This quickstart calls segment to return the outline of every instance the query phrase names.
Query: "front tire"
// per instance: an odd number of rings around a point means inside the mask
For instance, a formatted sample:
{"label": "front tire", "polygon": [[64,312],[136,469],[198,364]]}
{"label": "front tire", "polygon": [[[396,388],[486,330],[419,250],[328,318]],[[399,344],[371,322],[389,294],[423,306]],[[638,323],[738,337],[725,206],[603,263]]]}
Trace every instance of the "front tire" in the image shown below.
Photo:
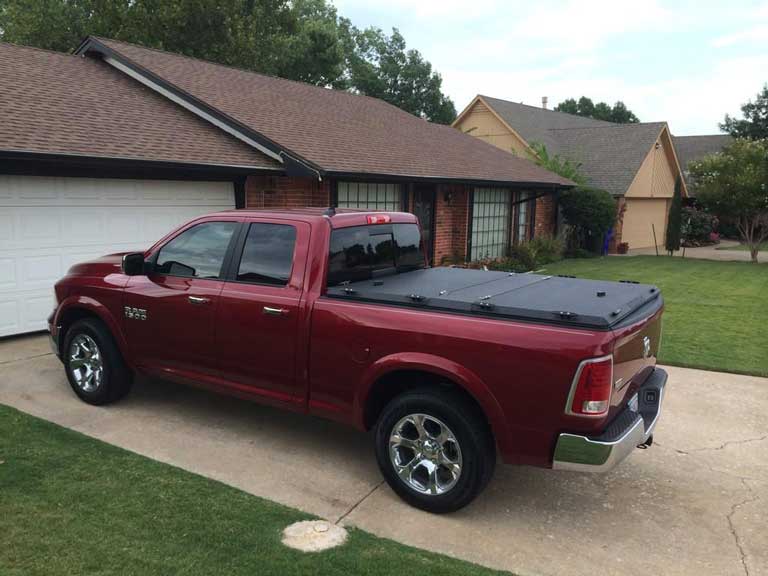
{"label": "front tire", "polygon": [[454,391],[432,388],[408,392],[396,397],[384,408],[376,426],[375,439],[377,462],[388,484],[404,500],[415,507],[434,513],[444,513],[457,510],[467,505],[485,488],[495,469],[495,446],[487,424],[477,409],[467,406],[467,400]]}
{"label": "front tire", "polygon": [[126,365],[118,348],[111,334],[105,325],[98,319],[86,318],[77,321],[67,330],[62,350],[62,357],[67,377],[73,390],[81,400],[94,405],[102,405],[117,401],[129,392],[132,382],[132,373]]}

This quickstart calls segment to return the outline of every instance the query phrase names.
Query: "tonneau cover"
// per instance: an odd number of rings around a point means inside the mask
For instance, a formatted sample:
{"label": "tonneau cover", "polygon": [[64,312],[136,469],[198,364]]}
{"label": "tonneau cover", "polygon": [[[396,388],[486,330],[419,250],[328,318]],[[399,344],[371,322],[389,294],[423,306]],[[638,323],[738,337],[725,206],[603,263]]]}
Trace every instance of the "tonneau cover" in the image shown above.
{"label": "tonneau cover", "polygon": [[539,322],[601,330],[609,330],[645,305],[655,303],[654,310],[662,304],[659,291],[655,286],[633,283],[589,280],[565,277],[440,267],[418,270],[335,286],[328,288],[327,296],[348,300],[407,306],[442,311]]}

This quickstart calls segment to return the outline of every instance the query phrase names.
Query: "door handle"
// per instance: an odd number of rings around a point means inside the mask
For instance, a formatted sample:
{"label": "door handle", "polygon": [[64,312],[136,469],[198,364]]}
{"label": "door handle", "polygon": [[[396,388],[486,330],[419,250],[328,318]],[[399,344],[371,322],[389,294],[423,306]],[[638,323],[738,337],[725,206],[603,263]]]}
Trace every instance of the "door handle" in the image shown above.
{"label": "door handle", "polygon": [[288,309],[276,308],[267,306],[263,306],[263,313],[267,315],[272,315],[279,316],[284,315],[288,313]]}
{"label": "door handle", "polygon": [[188,296],[188,300],[191,304],[200,305],[206,304],[210,302],[210,299],[205,297],[193,296],[189,295],[191,296]]}

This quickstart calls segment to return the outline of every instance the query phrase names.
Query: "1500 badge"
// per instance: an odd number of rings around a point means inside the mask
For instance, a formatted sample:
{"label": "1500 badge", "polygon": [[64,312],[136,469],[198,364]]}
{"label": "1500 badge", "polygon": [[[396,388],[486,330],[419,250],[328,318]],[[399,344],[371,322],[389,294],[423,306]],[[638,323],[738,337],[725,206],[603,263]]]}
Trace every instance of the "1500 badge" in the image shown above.
{"label": "1500 badge", "polygon": [[147,310],[128,306],[125,306],[124,309],[125,316],[130,319],[145,320],[147,319]]}

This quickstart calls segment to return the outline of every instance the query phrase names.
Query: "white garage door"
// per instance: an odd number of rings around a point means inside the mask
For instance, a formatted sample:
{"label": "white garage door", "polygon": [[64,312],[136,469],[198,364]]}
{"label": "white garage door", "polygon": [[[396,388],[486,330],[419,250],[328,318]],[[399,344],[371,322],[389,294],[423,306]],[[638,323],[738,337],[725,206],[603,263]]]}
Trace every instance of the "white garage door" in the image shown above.
{"label": "white garage door", "polygon": [[12,176],[0,176],[0,336],[4,336],[46,329],[46,320],[53,307],[53,285],[75,263],[110,253],[144,249],[178,225],[193,217],[218,210],[234,208],[234,190],[231,182],[196,182]]}

